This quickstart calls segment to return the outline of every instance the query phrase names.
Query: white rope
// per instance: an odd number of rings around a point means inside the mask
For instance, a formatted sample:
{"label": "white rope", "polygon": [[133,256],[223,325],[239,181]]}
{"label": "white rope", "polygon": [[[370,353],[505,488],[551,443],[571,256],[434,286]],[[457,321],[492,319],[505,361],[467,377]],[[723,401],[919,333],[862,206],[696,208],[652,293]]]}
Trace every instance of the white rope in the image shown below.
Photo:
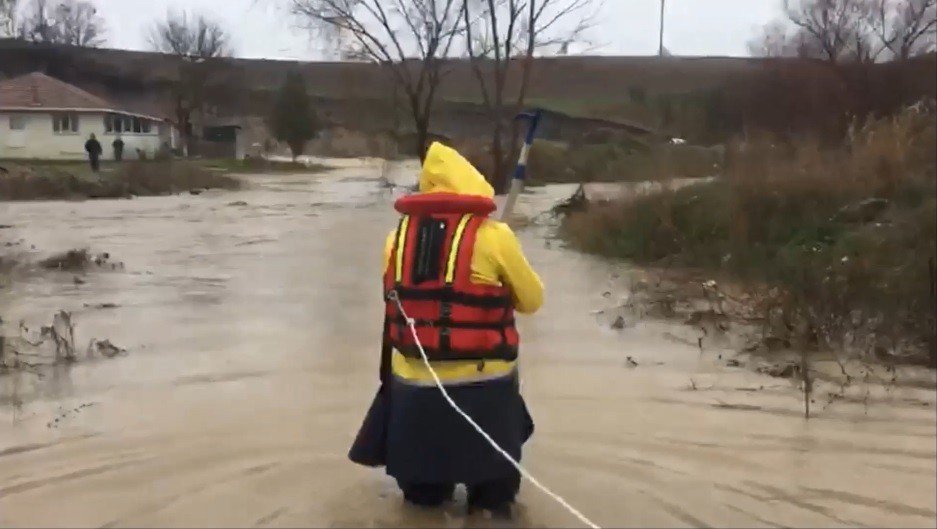
{"label": "white rope", "polygon": [[579,511],[568,503],[565,499],[542,484],[527,471],[524,467],[502,448],[463,410],[453,400],[448,393],[435,370],[434,370],[418,337],[415,326],[415,320],[407,315],[396,293],[392,291],[389,296],[396,304],[401,314],[405,319],[426,367],[429,371],[437,387],[449,405],[471,425],[491,446],[516,468],[519,473],[531,483],[562,506],[584,524],[592,529],[602,529]]}

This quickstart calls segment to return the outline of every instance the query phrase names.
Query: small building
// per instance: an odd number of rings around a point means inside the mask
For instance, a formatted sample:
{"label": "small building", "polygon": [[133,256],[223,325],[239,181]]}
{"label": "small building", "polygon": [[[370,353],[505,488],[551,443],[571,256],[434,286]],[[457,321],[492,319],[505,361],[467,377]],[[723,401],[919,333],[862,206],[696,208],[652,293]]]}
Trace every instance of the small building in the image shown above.
{"label": "small building", "polygon": [[203,127],[203,135],[198,154],[204,157],[217,158],[232,158],[243,161],[246,153],[245,136],[240,124],[232,122],[218,122]]}
{"label": "small building", "polygon": [[112,143],[119,133],[124,143],[124,159],[136,159],[141,152],[151,158],[161,149],[174,148],[176,134],[171,124],[165,119],[125,109],[72,85],[39,72],[0,81],[0,158],[39,159],[81,159],[87,157],[83,146],[90,135],[95,134],[104,149],[103,159],[113,158]]}

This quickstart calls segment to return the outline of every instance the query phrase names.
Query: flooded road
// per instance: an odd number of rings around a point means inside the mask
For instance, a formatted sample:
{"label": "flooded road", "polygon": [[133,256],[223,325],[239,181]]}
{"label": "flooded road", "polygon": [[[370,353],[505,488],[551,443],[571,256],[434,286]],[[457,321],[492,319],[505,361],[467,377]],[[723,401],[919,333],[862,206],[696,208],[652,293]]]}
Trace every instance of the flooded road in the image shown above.
{"label": "flooded road", "polygon": [[[378,186],[375,169],[348,167],[319,175],[253,177],[242,192],[67,203],[0,204],[0,224],[14,224],[15,235],[47,252],[87,246],[124,262],[127,270],[92,272],[80,286],[65,272],[25,277],[0,293],[0,307],[7,326],[20,319],[45,323],[56,309],[74,310],[78,344],[104,337],[130,351],[110,360],[91,360],[49,371],[41,380],[28,372],[0,379],[0,526],[468,527],[472,526],[571,527],[577,521],[531,486],[523,485],[517,517],[510,523],[465,516],[459,503],[437,512],[409,508],[384,473],[350,464],[345,455],[376,388],[379,350],[381,246],[394,221],[393,193]],[[559,248],[536,226],[520,231],[525,250],[547,287],[543,312],[522,320],[522,388],[538,428],[523,458],[532,473],[601,526],[770,526],[934,526],[937,521],[937,425],[931,393],[915,405],[898,398],[868,408],[842,403],[808,422],[801,417],[799,394],[785,381],[726,367],[699,353],[694,340],[673,339],[686,330],[663,322],[634,322],[617,332],[600,325],[590,312],[605,305],[615,265]],[[540,189],[522,199],[520,210],[535,214],[568,189]],[[106,310],[83,307],[100,303],[117,304]]]}

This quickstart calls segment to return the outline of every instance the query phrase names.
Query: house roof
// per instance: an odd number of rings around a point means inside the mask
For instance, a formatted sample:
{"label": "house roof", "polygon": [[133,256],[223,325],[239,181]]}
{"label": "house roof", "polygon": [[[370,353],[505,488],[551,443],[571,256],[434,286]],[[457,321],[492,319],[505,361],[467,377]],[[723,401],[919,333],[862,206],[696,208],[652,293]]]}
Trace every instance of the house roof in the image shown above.
{"label": "house roof", "polygon": [[40,110],[100,111],[125,113],[157,120],[162,119],[144,114],[120,109],[117,105],[73,85],[39,72],[28,74],[0,81],[0,110],[34,111]]}

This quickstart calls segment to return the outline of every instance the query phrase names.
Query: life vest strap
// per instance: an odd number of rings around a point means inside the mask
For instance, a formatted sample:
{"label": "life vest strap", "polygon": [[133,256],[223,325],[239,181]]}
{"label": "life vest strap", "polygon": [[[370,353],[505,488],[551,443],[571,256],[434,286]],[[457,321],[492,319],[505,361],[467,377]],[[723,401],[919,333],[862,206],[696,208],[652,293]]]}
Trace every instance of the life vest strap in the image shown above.
{"label": "life vest strap", "polygon": [[456,291],[449,287],[420,289],[397,286],[394,289],[401,301],[438,301],[444,303],[450,303],[479,308],[508,308],[513,306],[512,301],[509,296],[491,296],[471,294]]}
{"label": "life vest strap", "polygon": [[[432,361],[493,360],[515,361],[518,357],[518,348],[505,345],[491,350],[478,351],[466,350],[441,350],[424,346],[424,350],[428,358]],[[394,345],[394,348],[407,358],[419,359],[423,358],[415,345],[411,346]]]}
{"label": "life vest strap", "polygon": [[405,215],[401,217],[396,234],[394,243],[393,254],[395,258],[395,282],[399,284],[403,278],[403,265],[406,240],[406,235],[409,227],[410,215]]}
{"label": "life vest strap", "polygon": [[461,217],[454,232],[450,246],[449,254],[446,263],[445,284],[452,285],[455,279],[457,259],[459,255],[464,232],[468,223],[472,218],[472,214],[466,214]]}
{"label": "life vest strap", "polygon": [[[462,322],[447,320],[414,319],[414,325],[418,327],[431,327],[461,329],[486,330],[492,330],[503,331],[507,328],[513,327],[516,321],[512,318],[508,320],[492,322]],[[402,315],[398,315],[389,319],[391,323],[407,325],[408,321]]]}

